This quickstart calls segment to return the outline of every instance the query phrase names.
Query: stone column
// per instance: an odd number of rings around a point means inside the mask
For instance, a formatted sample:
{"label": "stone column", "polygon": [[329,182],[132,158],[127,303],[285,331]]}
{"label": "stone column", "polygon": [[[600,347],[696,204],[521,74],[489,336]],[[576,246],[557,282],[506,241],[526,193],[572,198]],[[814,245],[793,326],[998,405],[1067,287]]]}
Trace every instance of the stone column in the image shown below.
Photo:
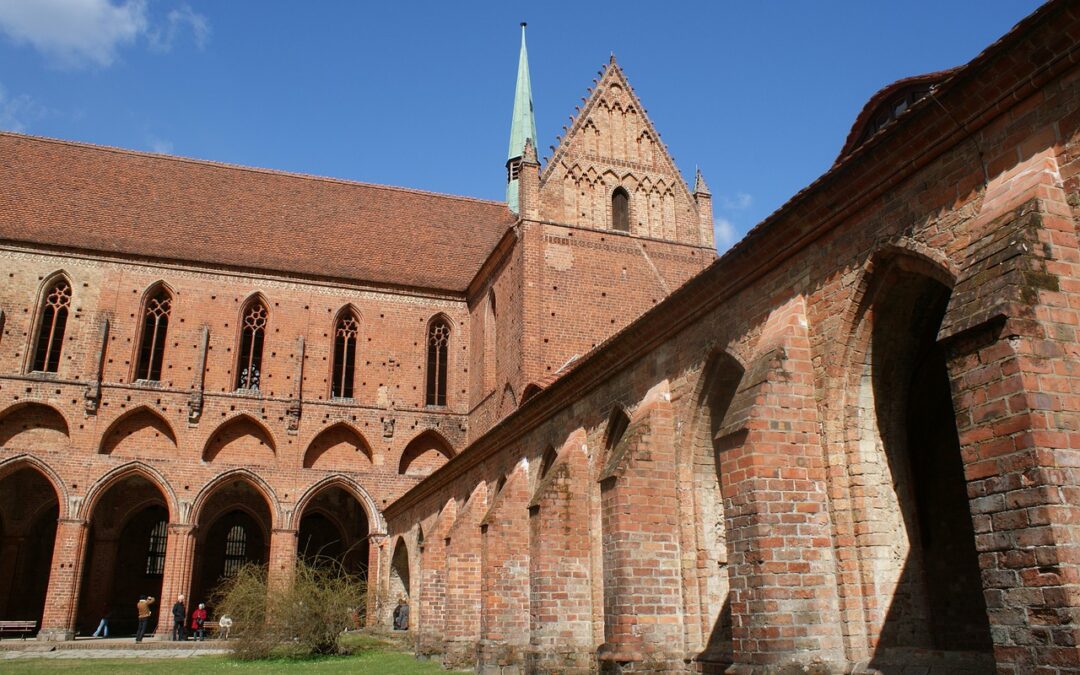
{"label": "stone column", "polygon": [[379,624],[381,614],[386,612],[386,605],[394,602],[395,598],[390,598],[386,587],[388,583],[383,579],[384,567],[389,565],[389,552],[385,550],[387,539],[386,535],[382,533],[376,533],[368,536],[369,552],[365,625],[372,626]]}
{"label": "stone column", "polygon": [[170,638],[172,621],[171,613],[167,610],[181,593],[185,596],[189,617],[196,603],[205,600],[190,597],[190,593],[194,559],[195,541],[195,528],[191,524],[169,524],[164,572],[157,626],[156,634],[160,640]]}
{"label": "stone column", "polygon": [[42,625],[37,639],[50,641],[73,640],[75,632],[75,620],[88,532],[88,522],[78,519],[60,519],[58,523]]}

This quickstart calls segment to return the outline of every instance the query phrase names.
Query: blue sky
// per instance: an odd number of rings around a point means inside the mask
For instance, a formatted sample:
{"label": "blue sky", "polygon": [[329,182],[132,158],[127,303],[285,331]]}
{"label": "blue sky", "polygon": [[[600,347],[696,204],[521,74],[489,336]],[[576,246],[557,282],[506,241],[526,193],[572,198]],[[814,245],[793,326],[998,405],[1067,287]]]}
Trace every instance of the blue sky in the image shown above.
{"label": "blue sky", "polygon": [[0,128],[33,134],[492,199],[502,199],[520,20],[526,20],[540,153],[546,156],[603,63],[614,51],[685,177],[700,166],[715,196],[719,248],[725,248],[831,165],[859,109],[876,90],[896,79],[965,63],[1039,5],[1029,0],[962,2],[771,1],[658,3],[464,2],[315,2],[128,0],[0,0]]}

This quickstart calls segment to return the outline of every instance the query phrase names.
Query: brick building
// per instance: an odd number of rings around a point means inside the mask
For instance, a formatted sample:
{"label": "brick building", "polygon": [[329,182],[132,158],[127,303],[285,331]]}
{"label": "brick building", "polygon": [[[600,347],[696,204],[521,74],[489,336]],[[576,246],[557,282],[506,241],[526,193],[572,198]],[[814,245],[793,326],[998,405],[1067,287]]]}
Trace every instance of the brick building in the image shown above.
{"label": "brick building", "polygon": [[298,555],[325,552],[368,575],[370,620],[385,621],[394,598],[410,597],[417,651],[486,672],[701,671],[895,672],[910,664],[942,672],[1060,672],[1080,670],[1077,523],[1080,512],[1080,249],[1076,241],[1080,194],[1080,11],[1060,0],[1045,5],[964,67],[895,82],[867,102],[834,166],[719,259],[713,253],[710,195],[701,176],[685,184],[619,66],[608,63],[552,157],[541,167],[536,157],[524,41],[507,166],[508,201],[497,203],[123,151],[10,134],[0,134],[0,512],[0,618],[41,618],[42,637],[63,638],[92,627],[106,602],[122,623],[136,593],[202,595],[243,560],[266,561],[279,579]]}

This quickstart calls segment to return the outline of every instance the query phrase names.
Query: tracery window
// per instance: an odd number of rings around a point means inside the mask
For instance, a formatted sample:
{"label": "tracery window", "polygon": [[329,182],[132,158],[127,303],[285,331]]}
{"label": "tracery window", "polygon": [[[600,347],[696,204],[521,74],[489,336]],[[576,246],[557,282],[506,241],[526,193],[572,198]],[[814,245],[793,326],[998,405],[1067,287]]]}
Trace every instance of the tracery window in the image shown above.
{"label": "tracery window", "polygon": [[224,567],[223,573],[225,577],[230,577],[236,574],[246,561],[246,555],[247,537],[246,530],[240,525],[233,525],[228,532],[225,544]]}
{"label": "tracery window", "polygon": [[338,319],[335,326],[335,333],[333,367],[331,387],[331,396],[335,398],[353,398],[353,393],[355,362],[359,328],[359,320],[352,311],[346,311]]}
{"label": "tracery window", "polygon": [[145,571],[147,575],[162,575],[164,571],[167,539],[167,524],[165,520],[160,520],[151,531],[149,538],[146,560],[146,567]]}
{"label": "tracery window", "polygon": [[625,189],[620,187],[615,189],[612,195],[612,228],[618,231],[629,232],[630,228],[629,219],[629,196]]}
{"label": "tracery window", "polygon": [[166,342],[172,299],[168,291],[162,288],[147,300],[144,312],[143,325],[136,371],[136,379],[142,380],[159,381],[161,376],[163,357]]}
{"label": "tracery window", "polygon": [[446,406],[447,369],[448,349],[450,333],[450,326],[442,319],[433,322],[429,327],[427,345],[427,372],[426,405],[437,406]]}
{"label": "tracery window", "polygon": [[58,372],[67,319],[70,310],[72,295],[71,286],[67,279],[61,278],[56,281],[45,294],[40,319],[32,370],[43,372]]}
{"label": "tracery window", "polygon": [[240,346],[238,357],[236,389],[241,390],[259,390],[261,381],[261,365],[263,346],[268,318],[268,312],[265,306],[259,299],[250,302],[243,313]]}

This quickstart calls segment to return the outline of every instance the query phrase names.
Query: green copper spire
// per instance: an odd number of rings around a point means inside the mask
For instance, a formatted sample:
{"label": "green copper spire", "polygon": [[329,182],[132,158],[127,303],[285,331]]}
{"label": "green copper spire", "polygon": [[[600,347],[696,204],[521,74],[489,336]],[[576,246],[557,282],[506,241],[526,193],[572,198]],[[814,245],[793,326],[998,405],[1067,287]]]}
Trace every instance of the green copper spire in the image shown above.
{"label": "green copper spire", "polygon": [[535,148],[536,142],[536,134],[525,35],[526,23],[521,23],[522,35],[509,146],[507,166],[508,172],[507,200],[510,210],[517,213],[519,209],[518,198],[518,173],[520,169],[520,162],[526,139],[531,139]]}

